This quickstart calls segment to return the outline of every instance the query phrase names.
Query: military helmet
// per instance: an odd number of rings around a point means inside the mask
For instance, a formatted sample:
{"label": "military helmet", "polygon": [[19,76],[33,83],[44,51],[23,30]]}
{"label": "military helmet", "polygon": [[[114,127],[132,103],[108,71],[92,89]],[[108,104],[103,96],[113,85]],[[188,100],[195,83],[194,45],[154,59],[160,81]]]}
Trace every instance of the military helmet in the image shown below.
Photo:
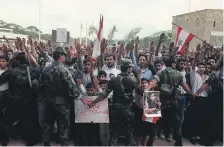
{"label": "military helmet", "polygon": [[64,50],[61,46],[57,46],[54,51],[53,54],[55,54],[66,55],[66,52]]}
{"label": "military helmet", "polygon": [[56,59],[57,61],[58,57],[65,55],[63,56],[66,56],[66,54],[62,47],[58,46],[59,47],[56,47],[53,53],[53,57],[55,61]]}
{"label": "military helmet", "polygon": [[121,62],[121,65],[119,66],[123,67],[127,67],[128,68],[133,67],[133,64],[129,61],[125,61]]}

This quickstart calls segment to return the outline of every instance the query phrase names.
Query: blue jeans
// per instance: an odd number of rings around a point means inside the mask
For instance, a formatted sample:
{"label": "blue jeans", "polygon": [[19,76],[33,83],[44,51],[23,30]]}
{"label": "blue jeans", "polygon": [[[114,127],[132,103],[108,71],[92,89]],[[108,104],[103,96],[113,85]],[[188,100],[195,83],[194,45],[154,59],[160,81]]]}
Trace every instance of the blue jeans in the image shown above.
{"label": "blue jeans", "polygon": [[184,113],[186,101],[186,96],[181,96],[179,102],[178,101],[179,105],[179,113],[181,125],[182,126],[184,119]]}

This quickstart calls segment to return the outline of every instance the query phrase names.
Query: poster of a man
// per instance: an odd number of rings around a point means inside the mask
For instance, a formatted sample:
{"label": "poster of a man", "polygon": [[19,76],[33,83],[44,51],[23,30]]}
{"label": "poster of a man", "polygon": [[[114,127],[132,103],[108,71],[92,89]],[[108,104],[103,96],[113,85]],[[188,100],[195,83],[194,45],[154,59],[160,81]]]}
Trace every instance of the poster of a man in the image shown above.
{"label": "poster of a man", "polygon": [[143,95],[144,102],[143,103],[144,109],[144,113],[147,114],[161,114],[161,110],[160,107],[161,105],[159,97],[159,91],[145,91]]}

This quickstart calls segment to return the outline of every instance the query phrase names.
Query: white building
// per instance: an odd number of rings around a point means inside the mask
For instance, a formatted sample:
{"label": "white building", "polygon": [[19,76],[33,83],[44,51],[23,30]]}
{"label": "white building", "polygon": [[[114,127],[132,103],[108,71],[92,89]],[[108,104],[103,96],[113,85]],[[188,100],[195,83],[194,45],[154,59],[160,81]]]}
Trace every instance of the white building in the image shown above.
{"label": "white building", "polygon": [[20,34],[14,34],[12,29],[2,28],[0,28],[0,37],[1,41],[4,35],[7,39],[11,40],[15,40],[17,37],[21,38],[25,38],[27,40],[28,39],[28,35]]}

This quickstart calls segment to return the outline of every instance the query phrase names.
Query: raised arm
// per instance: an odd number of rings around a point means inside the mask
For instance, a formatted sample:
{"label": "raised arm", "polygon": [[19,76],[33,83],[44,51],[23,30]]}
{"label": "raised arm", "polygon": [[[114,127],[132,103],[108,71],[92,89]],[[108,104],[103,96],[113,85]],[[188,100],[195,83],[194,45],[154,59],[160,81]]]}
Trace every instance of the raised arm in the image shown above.
{"label": "raised arm", "polygon": [[32,56],[36,59],[38,59],[38,55],[35,48],[34,43],[31,37],[29,37],[29,40],[28,40],[30,44],[31,48],[31,52]]}
{"label": "raised arm", "polygon": [[161,44],[165,37],[165,34],[163,32],[160,36],[159,41],[157,45],[156,52],[155,51],[155,56],[158,56],[159,51]]}
{"label": "raised arm", "polygon": [[109,94],[113,91],[113,87],[116,86],[112,83],[114,83],[113,80],[110,80],[108,83],[107,90],[99,95],[96,99],[89,104],[87,104],[91,107],[95,105],[97,103],[103,100],[109,96]]}

